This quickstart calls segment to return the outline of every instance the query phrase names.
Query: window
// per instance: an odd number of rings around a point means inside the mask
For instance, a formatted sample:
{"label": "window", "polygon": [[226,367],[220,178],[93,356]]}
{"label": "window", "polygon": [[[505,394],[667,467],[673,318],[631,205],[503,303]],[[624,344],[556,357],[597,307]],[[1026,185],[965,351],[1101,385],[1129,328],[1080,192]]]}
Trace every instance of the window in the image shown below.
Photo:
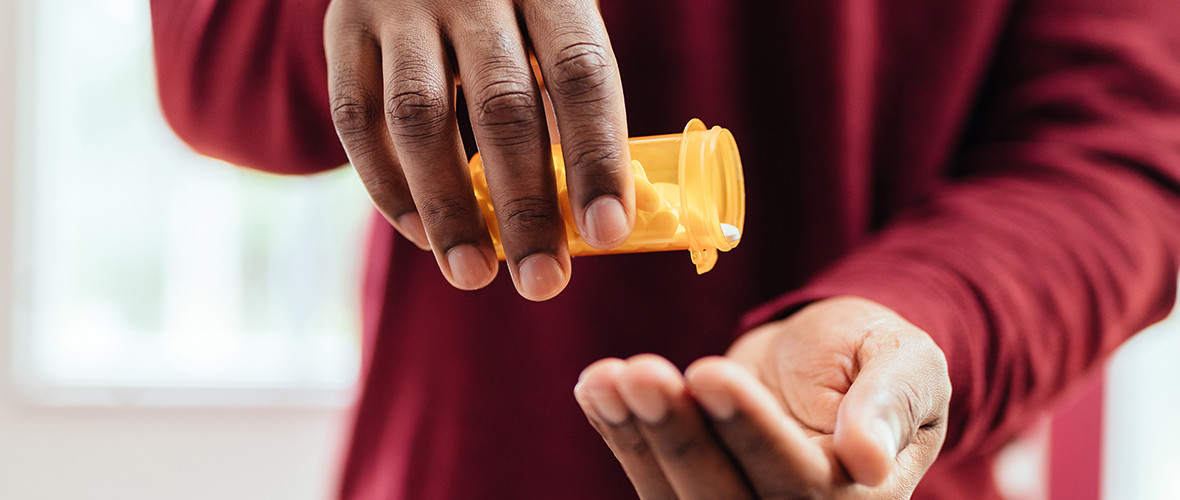
{"label": "window", "polygon": [[35,400],[53,404],[246,404],[343,402],[358,369],[359,268],[369,201],[354,174],[345,169],[310,177],[281,177],[241,169],[194,154],[174,137],[163,121],[155,95],[148,3],[142,0],[30,0],[23,3],[26,18],[19,72],[17,196],[17,325],[11,359],[20,386]]}
{"label": "window", "polygon": [[1180,421],[1180,392],[1175,389],[1180,377],[1180,364],[1175,363],[1180,351],[1180,309],[1175,309],[1168,318],[1131,339],[1114,355],[1108,374],[1105,398],[1104,461],[1104,498],[1117,499],[1180,499],[1180,430],[1175,424]]}

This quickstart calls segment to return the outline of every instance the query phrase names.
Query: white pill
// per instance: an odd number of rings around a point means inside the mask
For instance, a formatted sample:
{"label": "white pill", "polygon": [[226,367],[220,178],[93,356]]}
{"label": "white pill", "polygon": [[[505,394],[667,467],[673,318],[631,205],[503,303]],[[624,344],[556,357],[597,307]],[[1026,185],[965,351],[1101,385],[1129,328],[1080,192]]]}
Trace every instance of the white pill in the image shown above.
{"label": "white pill", "polygon": [[723,233],[725,237],[728,242],[732,242],[737,241],[740,237],[740,230],[736,227],[729,224],[721,223],[720,226]]}

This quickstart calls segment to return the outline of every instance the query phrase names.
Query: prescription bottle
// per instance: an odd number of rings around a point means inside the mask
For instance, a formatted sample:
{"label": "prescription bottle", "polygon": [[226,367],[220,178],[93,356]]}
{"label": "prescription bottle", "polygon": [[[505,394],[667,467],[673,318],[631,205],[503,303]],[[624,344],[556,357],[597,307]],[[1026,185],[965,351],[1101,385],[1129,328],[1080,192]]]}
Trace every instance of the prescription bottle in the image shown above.
{"label": "prescription bottle", "polygon": [[[709,129],[699,119],[692,119],[681,133],[629,139],[634,178],[637,215],[631,237],[617,247],[609,250],[595,249],[584,242],[573,220],[566,184],[564,163],[560,145],[553,146],[552,153],[561,212],[565,223],[569,249],[572,256],[661,251],[688,250],[699,275],[711,270],[717,259],[717,251],[729,251],[740,242],[744,222],[745,194],[741,162],[734,138],[728,130],[717,126]],[[473,186],[499,258],[505,259],[495,213],[480,158],[476,153],[469,164]]]}

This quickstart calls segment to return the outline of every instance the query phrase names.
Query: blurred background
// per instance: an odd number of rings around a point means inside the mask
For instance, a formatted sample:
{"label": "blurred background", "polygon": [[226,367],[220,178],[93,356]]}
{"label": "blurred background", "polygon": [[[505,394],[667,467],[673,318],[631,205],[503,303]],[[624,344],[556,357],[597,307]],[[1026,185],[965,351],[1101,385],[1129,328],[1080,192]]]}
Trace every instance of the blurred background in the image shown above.
{"label": "blurred background", "polygon": [[328,499],[359,359],[358,275],[369,202],[354,174],[345,168],[322,176],[284,178],[249,171],[193,154],[173,136],[160,115],[155,94],[147,0],[0,0],[0,118],[0,275],[2,361],[0,365],[0,499]]}
{"label": "blurred background", "polygon": [[[1,499],[327,499],[331,494],[359,361],[359,271],[370,204],[354,174],[346,168],[313,177],[285,178],[248,171],[193,154],[170,133],[159,112],[154,88],[147,0],[0,0],[0,305],[0,495]],[[1180,425],[1180,319],[1173,317],[1132,340],[1103,372],[1007,451],[998,468],[1006,490],[1015,499],[1067,498],[1180,499]]]}

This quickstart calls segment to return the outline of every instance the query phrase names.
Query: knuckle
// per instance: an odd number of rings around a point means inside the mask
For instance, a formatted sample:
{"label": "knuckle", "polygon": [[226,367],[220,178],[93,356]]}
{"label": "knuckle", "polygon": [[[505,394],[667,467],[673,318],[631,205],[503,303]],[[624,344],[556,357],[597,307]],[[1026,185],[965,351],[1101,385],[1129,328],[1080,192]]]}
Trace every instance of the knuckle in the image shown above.
{"label": "knuckle", "polygon": [[641,438],[634,438],[625,444],[626,446],[622,448],[628,453],[637,457],[645,457],[651,455],[651,449],[647,441]]}
{"label": "knuckle", "polygon": [[567,45],[559,51],[553,69],[551,89],[560,96],[576,102],[583,102],[603,100],[610,95],[609,89],[614,72],[609,51],[604,44],[587,41],[580,41]]}
{"label": "knuckle", "polygon": [[345,139],[364,134],[368,134],[379,122],[379,111],[372,93],[355,78],[346,75],[338,78],[331,101],[331,118],[339,134]]}
{"label": "knuckle", "polygon": [[701,442],[696,439],[683,439],[672,442],[668,451],[670,458],[674,460],[684,460],[696,455],[696,452],[701,449]]}
{"label": "knuckle", "polygon": [[603,434],[604,439],[610,448],[617,452],[636,457],[646,457],[651,455],[651,448],[647,441],[637,432],[632,428],[628,427]]}
{"label": "knuckle", "polygon": [[473,218],[473,209],[469,205],[469,200],[459,194],[453,195],[438,195],[430,197],[419,203],[419,214],[425,227],[443,228],[443,227],[468,224]]}
{"label": "knuckle", "polygon": [[449,103],[448,94],[443,85],[425,74],[411,70],[396,71],[387,86],[387,97],[385,105],[386,118],[391,130],[395,135],[406,139],[417,140],[439,135],[446,125],[449,112]]}
{"label": "knuckle", "polygon": [[903,439],[908,441],[907,437],[912,438],[912,433],[917,425],[921,423],[925,416],[924,405],[920,402],[925,393],[911,381],[905,380],[898,382],[896,386],[889,390],[888,396],[891,400],[892,406],[898,413],[903,429]]}
{"label": "knuckle", "polygon": [[623,152],[619,144],[602,141],[596,141],[584,142],[580,141],[569,146],[566,165],[568,174],[576,175],[593,183],[598,183],[608,185],[613,184],[613,180],[623,166]]}
{"label": "knuckle", "polygon": [[494,82],[481,88],[475,95],[477,106],[472,117],[474,124],[483,128],[488,135],[488,139],[497,145],[513,145],[523,143],[534,142],[540,138],[540,106],[538,97],[530,81],[517,78],[506,78]]}
{"label": "knuckle", "polygon": [[543,196],[534,195],[528,196],[515,197],[505,200],[501,206],[497,206],[497,212],[502,232],[510,232],[531,233],[548,226],[558,220],[557,207],[553,200]]}
{"label": "knuckle", "polygon": [[681,462],[690,461],[698,457],[703,449],[703,442],[698,438],[686,436],[677,436],[660,443],[658,450],[661,459],[671,462]]}

